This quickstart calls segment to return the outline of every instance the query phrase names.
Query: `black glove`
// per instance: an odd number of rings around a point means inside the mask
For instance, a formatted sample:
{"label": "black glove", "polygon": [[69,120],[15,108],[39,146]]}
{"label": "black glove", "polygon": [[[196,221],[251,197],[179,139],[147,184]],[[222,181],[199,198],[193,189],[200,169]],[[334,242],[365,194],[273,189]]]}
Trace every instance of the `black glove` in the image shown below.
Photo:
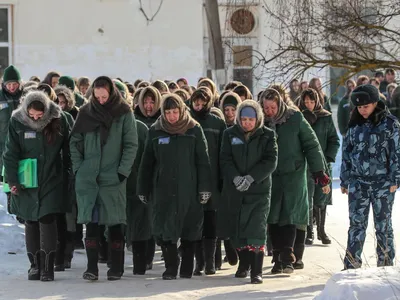
{"label": "black glove", "polygon": [[118,172],[118,176],[121,183],[122,182],[127,178],[125,176],[119,173]]}

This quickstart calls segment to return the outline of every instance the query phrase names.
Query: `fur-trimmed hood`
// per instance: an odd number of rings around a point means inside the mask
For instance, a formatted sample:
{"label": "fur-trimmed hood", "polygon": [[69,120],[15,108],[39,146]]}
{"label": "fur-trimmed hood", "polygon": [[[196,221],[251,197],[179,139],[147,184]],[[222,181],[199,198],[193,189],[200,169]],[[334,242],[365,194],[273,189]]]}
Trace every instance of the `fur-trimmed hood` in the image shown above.
{"label": "fur-trimmed hood", "polygon": [[143,88],[143,89],[140,93],[138,101],[138,106],[143,116],[147,117],[146,112],[144,106],[144,98],[146,94],[148,92],[152,94],[154,98],[155,103],[154,108],[150,116],[151,117],[152,117],[157,114],[160,110],[161,106],[161,96],[160,92],[156,88],[152,86],[150,86]]}
{"label": "fur-trimmed hood", "polygon": [[[35,131],[40,132],[54,119],[60,118],[62,112],[60,107],[49,99],[49,98],[44,92],[40,91],[31,91],[26,95],[18,109],[15,110],[12,115],[12,118],[16,119],[19,122]],[[44,104],[44,108],[45,106],[43,117],[37,120],[36,121],[29,117],[28,107],[31,103],[37,101],[38,101]]]}
{"label": "fur-trimmed hood", "polygon": [[240,120],[241,111],[246,107],[250,107],[254,109],[256,113],[257,117],[256,127],[255,125],[254,131],[264,126],[264,115],[261,107],[260,104],[253,100],[245,100],[239,105],[237,109],[236,120],[236,124],[242,128]]}
{"label": "fur-trimmed hood", "polygon": [[69,112],[69,111],[75,107],[76,103],[74,94],[70,89],[63,85],[59,85],[54,88],[55,94],[56,92],[57,97],[60,95],[64,96],[67,102],[67,105],[65,111]]}
{"label": "fur-trimmed hood", "polygon": [[228,104],[228,103],[236,108],[237,108],[240,103],[242,103],[242,101],[239,95],[233,92],[226,92],[220,100],[219,106],[222,111],[224,111],[224,105],[225,101],[227,106]]}

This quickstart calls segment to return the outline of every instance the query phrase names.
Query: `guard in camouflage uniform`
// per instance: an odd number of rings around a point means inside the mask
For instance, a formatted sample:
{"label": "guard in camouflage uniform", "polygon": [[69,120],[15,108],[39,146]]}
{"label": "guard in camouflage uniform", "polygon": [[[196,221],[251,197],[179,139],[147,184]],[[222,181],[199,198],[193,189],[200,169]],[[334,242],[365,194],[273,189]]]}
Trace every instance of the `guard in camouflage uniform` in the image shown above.
{"label": "guard in camouflage uniform", "polygon": [[351,95],[351,101],[356,107],[353,111],[348,130],[343,143],[343,154],[340,179],[342,193],[349,194],[349,213],[350,225],[348,233],[348,241],[344,265],[345,269],[357,268],[361,267],[362,261],[361,257],[368,224],[369,207],[372,203],[377,244],[377,266],[392,266],[395,254],[391,216],[395,193],[400,180],[399,160],[400,156],[399,139],[399,121],[391,115],[384,103],[379,100],[379,92],[377,88],[371,85],[363,85],[356,88]]}

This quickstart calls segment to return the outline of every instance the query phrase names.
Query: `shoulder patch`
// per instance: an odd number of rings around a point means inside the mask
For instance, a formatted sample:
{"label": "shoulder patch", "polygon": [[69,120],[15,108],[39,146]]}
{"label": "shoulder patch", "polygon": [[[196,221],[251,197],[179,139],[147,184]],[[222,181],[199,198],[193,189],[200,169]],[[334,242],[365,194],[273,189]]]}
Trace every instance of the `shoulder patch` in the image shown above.
{"label": "shoulder patch", "polygon": [[244,143],[240,138],[234,137],[231,139],[231,145],[237,145],[244,144]]}
{"label": "shoulder patch", "polygon": [[159,138],[158,139],[158,143],[159,145],[168,144],[170,143],[170,137],[161,137]]}

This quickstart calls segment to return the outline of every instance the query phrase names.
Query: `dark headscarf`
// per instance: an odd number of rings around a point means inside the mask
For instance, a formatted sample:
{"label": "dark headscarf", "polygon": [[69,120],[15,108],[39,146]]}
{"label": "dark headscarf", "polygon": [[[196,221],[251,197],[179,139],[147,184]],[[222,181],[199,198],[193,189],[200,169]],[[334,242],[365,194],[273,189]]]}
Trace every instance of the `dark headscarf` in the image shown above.
{"label": "dark headscarf", "polygon": [[[132,112],[130,107],[124,100],[111,78],[104,76],[100,76],[92,84],[93,91],[88,103],[81,107],[77,119],[73,128],[72,133],[86,133],[100,131],[100,135],[101,145],[103,146],[107,141],[110,129],[114,120],[125,114]],[[105,81],[108,83],[109,95],[110,95],[108,101],[103,105],[95,98],[94,93],[95,88],[104,86],[99,85],[100,81]]]}
{"label": "dark headscarf", "polygon": [[[324,109],[319,98],[318,92],[311,88],[307,88],[301,93],[299,101],[299,108],[308,122],[312,125],[321,117],[330,116],[331,114],[330,112]],[[311,100],[315,102],[315,106],[313,111],[309,111],[307,107],[305,105],[305,97],[308,96]]]}

